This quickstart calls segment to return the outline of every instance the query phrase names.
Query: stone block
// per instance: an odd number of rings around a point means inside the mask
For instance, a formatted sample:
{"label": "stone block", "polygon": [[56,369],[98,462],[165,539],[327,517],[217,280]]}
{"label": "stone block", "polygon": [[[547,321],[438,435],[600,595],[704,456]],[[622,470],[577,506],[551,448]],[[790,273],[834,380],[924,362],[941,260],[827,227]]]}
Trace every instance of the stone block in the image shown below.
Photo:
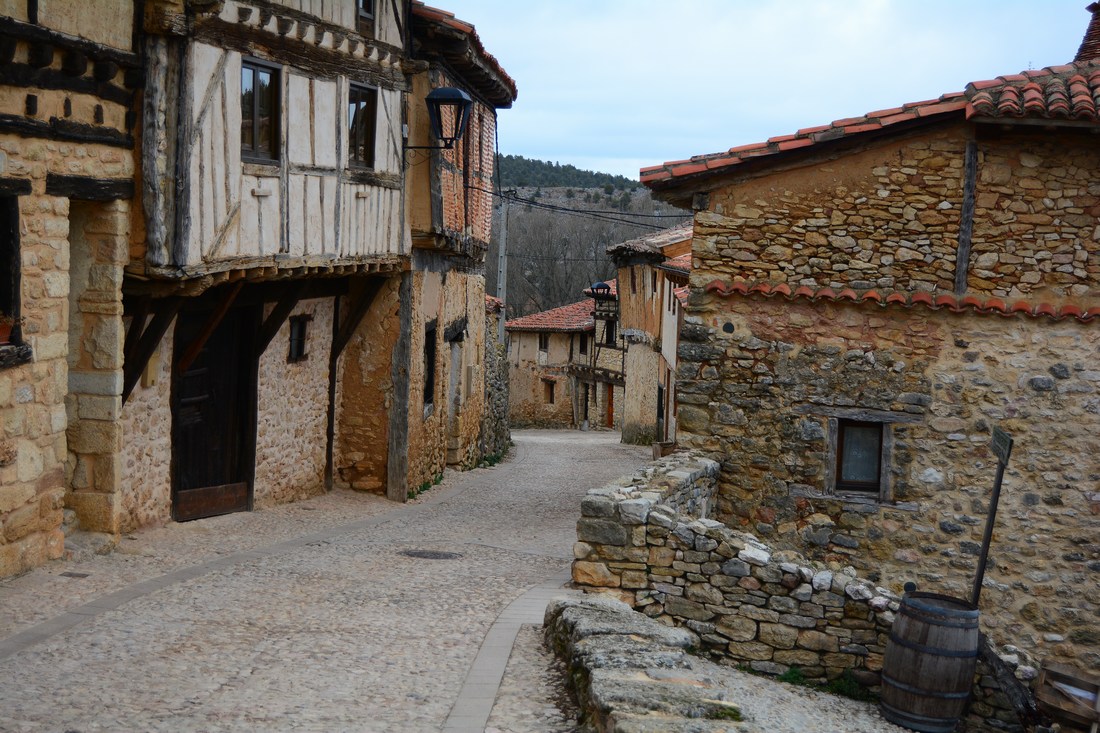
{"label": "stone block", "polygon": [[702,604],[692,601],[680,598],[672,597],[668,597],[665,602],[665,611],[671,615],[699,621],[707,621],[713,618],[715,614],[705,608]]}
{"label": "stone block", "polygon": [[799,630],[781,624],[767,623],[761,623],[759,627],[758,640],[771,646],[777,649],[793,649],[798,639]]}
{"label": "stone block", "polygon": [[643,589],[648,587],[648,579],[647,575],[644,571],[628,570],[623,570],[621,577],[621,587],[635,589]]}
{"label": "stone block", "polygon": [[819,654],[813,651],[801,649],[793,649],[789,650],[777,650],[773,656],[773,661],[783,664],[802,667],[814,666],[818,666],[821,662]]}
{"label": "stone block", "polygon": [[581,512],[582,516],[587,517],[606,518],[613,517],[615,512],[615,502],[606,496],[596,495],[590,493],[581,499]]}
{"label": "stone block", "polygon": [[716,632],[734,641],[750,641],[756,638],[758,630],[757,622],[742,616],[731,615],[723,617],[721,621],[716,625]]}
{"label": "stone block", "polygon": [[70,425],[67,431],[67,437],[69,450],[75,453],[94,454],[106,454],[115,453],[121,449],[121,426],[115,422],[82,420]]}
{"label": "stone block", "polygon": [[102,532],[112,534],[117,534],[119,530],[119,511],[117,494],[109,494],[90,492],[69,492],[65,498],[66,507],[75,511],[79,520],[79,525],[82,530],[94,532]]}
{"label": "stone block", "polygon": [[30,534],[38,529],[40,513],[38,503],[31,503],[13,511],[6,518],[3,523],[3,532],[6,542],[14,542]]}
{"label": "stone block", "polygon": [[618,506],[620,518],[624,524],[631,525],[641,525],[646,523],[649,513],[655,502],[647,499],[631,499],[625,501],[619,502]]}
{"label": "stone block", "polygon": [[113,396],[85,395],[77,395],[78,415],[83,420],[108,421],[117,420],[121,411],[121,398]]}
{"label": "stone block", "polygon": [[35,490],[30,483],[23,484],[5,485],[0,491],[0,514],[5,514],[23,506],[34,499],[35,495]]}
{"label": "stone block", "polygon": [[728,648],[730,655],[737,659],[752,661],[771,661],[774,651],[772,647],[764,643],[752,641],[740,642],[730,642]]}
{"label": "stone block", "polygon": [[605,564],[585,561],[574,561],[572,568],[572,577],[574,582],[578,584],[600,587],[619,587],[621,583],[621,578],[610,570]]}
{"label": "stone block", "polygon": [[630,534],[627,528],[616,522],[599,519],[583,518],[577,521],[577,536],[580,541],[598,544],[617,546],[626,546],[630,540]]}
{"label": "stone block", "polygon": [[798,633],[797,646],[804,649],[827,652],[837,652],[839,648],[838,639],[830,635],[812,630],[803,630]]}
{"label": "stone block", "polygon": [[686,597],[691,600],[706,604],[721,605],[724,599],[721,591],[706,583],[693,583],[687,586],[685,593]]}

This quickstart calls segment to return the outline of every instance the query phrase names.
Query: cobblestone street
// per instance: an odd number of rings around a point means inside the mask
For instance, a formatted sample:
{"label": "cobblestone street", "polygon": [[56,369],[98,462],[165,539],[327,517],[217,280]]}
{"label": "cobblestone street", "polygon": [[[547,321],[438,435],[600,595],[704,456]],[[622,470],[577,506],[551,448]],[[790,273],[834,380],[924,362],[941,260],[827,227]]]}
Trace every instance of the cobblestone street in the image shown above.
{"label": "cobblestone street", "polygon": [[559,711],[548,660],[530,626],[567,578],[581,495],[589,488],[635,469],[648,458],[648,450],[618,444],[618,434],[568,431],[517,431],[510,459],[493,468],[448,474],[443,483],[404,506],[374,496],[340,491],[295,504],[163,527],[124,537],[115,553],[50,564],[0,584],[0,731],[485,731],[551,731],[572,729]]}

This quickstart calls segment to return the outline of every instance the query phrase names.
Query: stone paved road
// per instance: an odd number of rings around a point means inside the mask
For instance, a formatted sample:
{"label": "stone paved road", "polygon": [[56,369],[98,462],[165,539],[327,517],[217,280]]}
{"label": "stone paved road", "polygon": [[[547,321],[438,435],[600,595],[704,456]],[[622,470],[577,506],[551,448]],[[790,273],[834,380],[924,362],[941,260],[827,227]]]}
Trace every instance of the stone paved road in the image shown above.
{"label": "stone paved road", "polygon": [[[126,538],[114,554],[50,565],[0,585],[0,731],[432,731],[464,729],[461,716],[449,715],[472,696],[497,694],[492,674],[480,677],[487,665],[506,662],[517,626],[505,628],[509,608],[530,615],[542,601],[527,592],[536,586],[551,590],[567,570],[581,495],[588,488],[632,471],[648,457],[645,449],[619,445],[617,434],[564,431],[516,431],[513,457],[494,468],[452,474],[418,501],[401,507],[374,497],[339,491],[294,505],[165,527]],[[522,730],[535,720],[558,720],[542,701],[541,711],[493,710],[494,728]],[[457,559],[410,558],[408,550],[461,554]],[[515,702],[522,679],[506,682],[504,699]],[[531,699],[549,700],[553,694],[536,690]],[[544,685],[545,673],[524,676]]]}

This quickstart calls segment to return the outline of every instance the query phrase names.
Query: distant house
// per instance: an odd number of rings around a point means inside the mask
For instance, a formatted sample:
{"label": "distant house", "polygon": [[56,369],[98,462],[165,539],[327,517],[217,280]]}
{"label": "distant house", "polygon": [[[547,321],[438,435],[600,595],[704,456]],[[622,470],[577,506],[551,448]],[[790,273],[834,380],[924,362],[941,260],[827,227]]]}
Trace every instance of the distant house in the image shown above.
{"label": "distant house", "polygon": [[509,422],[514,427],[532,426],[568,428],[578,426],[583,419],[583,407],[577,404],[576,386],[571,370],[575,364],[587,364],[589,351],[593,348],[594,323],[591,300],[586,300],[507,321],[509,374]]}
{"label": "distant house", "polygon": [[910,580],[921,588],[969,598],[996,464],[988,444],[996,426],[1015,438],[981,605],[989,637],[1034,655],[1093,668],[1100,666],[1100,639],[1096,632],[1100,578],[1100,330],[1100,146],[1100,5],[1093,4],[1091,27],[1074,62],[968,84],[965,91],[812,127],[755,144],[644,169],[641,180],[663,201],[694,208],[691,288],[678,356],[678,441],[721,458],[719,518],[839,566],[852,565],[894,591]]}
{"label": "distant house", "polygon": [[683,302],[686,298],[688,277],[690,272],[692,227],[686,225],[610,246],[607,250],[618,267],[618,315],[624,351],[623,365],[624,391],[622,411],[623,442],[638,444],[674,443],[676,439],[676,393],[675,380],[680,327],[683,320]]}

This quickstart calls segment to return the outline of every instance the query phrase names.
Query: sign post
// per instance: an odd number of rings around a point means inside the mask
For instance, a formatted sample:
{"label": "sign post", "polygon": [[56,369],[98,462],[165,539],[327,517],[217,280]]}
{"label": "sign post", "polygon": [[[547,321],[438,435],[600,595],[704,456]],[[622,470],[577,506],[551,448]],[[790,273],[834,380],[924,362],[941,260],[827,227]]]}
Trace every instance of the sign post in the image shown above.
{"label": "sign post", "polygon": [[1010,435],[998,427],[994,427],[992,437],[991,448],[998,461],[998,465],[984,534],[971,599],[972,604],[977,608],[983,582],[994,525],[996,517],[1004,471],[1008,463],[1013,444],[1013,440]]}

